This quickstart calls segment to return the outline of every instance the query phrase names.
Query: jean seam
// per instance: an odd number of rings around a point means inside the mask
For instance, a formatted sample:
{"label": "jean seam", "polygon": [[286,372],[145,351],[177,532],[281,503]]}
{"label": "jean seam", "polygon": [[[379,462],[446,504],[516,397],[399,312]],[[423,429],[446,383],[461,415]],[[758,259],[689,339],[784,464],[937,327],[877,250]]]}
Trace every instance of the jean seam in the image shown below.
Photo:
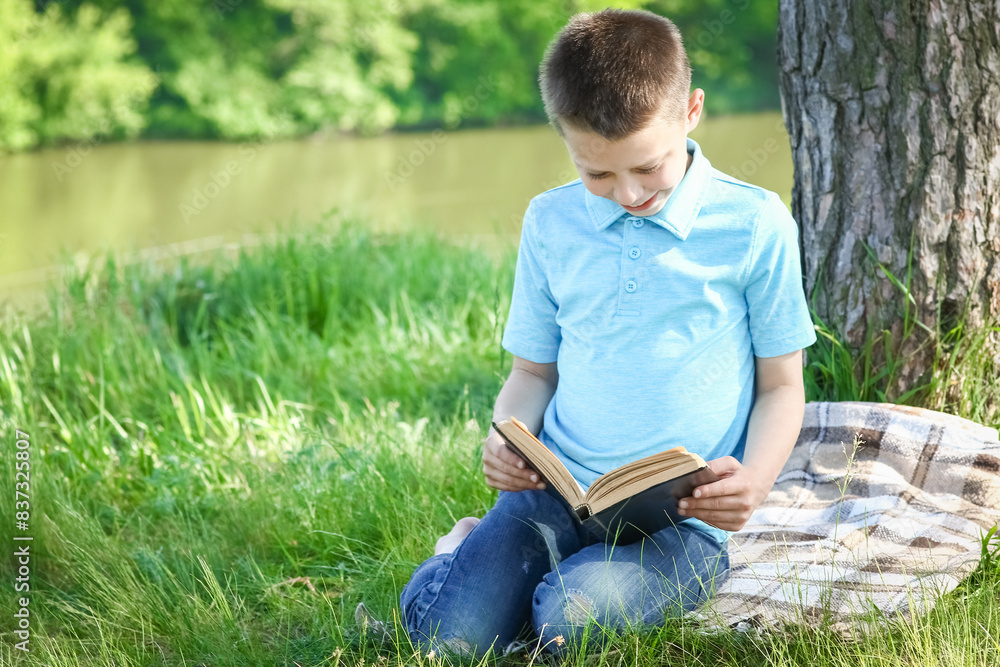
{"label": "jean seam", "polygon": [[[412,631],[420,633],[420,629],[432,606],[437,600],[443,587],[451,573],[454,561],[454,554],[457,549],[452,554],[452,558],[448,559],[445,573],[438,588],[424,605],[424,609],[422,613],[418,611]],[[439,569],[429,583],[424,586],[424,591],[419,592],[415,597],[412,604],[419,604],[426,588],[432,585],[437,580]],[[427,635],[427,639],[432,639],[434,632]]]}

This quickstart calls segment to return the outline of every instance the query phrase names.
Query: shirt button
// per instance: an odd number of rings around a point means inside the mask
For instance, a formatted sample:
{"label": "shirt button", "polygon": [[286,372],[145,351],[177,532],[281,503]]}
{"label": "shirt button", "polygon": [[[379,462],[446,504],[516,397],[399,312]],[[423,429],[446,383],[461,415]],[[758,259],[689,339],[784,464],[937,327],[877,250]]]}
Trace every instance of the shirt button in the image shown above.
{"label": "shirt button", "polygon": [[639,258],[641,255],[641,250],[637,247],[633,247],[629,249],[628,254],[629,257],[634,260]]}
{"label": "shirt button", "polygon": [[636,218],[637,219],[633,219],[632,223],[634,227],[634,228],[638,229],[643,227],[645,223],[644,224],[644,220]]}
{"label": "shirt button", "polygon": [[628,293],[632,293],[636,291],[638,286],[635,280],[630,280],[625,284],[625,288]]}

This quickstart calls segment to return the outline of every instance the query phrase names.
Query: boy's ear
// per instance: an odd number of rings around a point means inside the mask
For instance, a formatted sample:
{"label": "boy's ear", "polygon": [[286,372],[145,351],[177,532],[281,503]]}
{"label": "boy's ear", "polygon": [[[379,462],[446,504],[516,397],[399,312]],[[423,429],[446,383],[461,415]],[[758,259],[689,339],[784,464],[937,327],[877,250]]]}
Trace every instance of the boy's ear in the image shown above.
{"label": "boy's ear", "polygon": [[699,88],[693,91],[689,99],[688,103],[686,119],[686,133],[689,133],[697,127],[704,107],[704,91]]}

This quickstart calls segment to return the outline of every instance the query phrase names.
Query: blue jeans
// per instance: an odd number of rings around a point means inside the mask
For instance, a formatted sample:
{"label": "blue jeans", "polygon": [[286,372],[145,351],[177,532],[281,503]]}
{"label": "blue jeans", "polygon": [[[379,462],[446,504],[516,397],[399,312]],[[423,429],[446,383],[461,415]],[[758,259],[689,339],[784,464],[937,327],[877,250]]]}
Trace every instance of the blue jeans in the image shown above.
{"label": "blue jeans", "polygon": [[433,556],[418,567],[401,594],[402,616],[412,642],[426,650],[482,656],[491,648],[498,654],[530,627],[545,649],[560,653],[582,641],[585,631],[597,642],[623,629],[662,626],[667,616],[679,616],[705,602],[729,575],[728,550],[709,535],[681,523],[632,544],[615,546],[595,541],[570,515],[565,505],[544,491],[529,490],[517,492],[501,492],[496,504],[453,553]]}

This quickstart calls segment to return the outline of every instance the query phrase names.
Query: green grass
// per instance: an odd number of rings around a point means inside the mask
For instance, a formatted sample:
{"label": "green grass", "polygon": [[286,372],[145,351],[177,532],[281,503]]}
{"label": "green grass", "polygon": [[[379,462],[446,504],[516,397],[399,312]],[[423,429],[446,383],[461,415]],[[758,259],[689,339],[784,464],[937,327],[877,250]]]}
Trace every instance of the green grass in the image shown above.
{"label": "green grass", "polygon": [[[485,512],[496,496],[482,481],[479,446],[510,361],[499,346],[513,276],[514,248],[503,249],[498,258],[423,235],[376,236],[346,224],[330,237],[309,230],[252,251],[172,268],[116,266],[113,255],[49,293],[47,314],[5,313],[0,328],[0,476],[13,481],[15,428],[31,435],[31,654],[13,650],[16,597],[7,586],[0,598],[0,664],[75,665],[431,665],[437,662],[413,651],[400,634],[397,644],[378,642],[354,625],[353,610],[362,599],[377,616],[394,622],[399,590],[458,517]],[[995,665],[1000,649],[1000,538],[986,538],[978,571],[926,615],[846,642],[829,631],[792,627],[761,633],[703,634],[689,622],[672,622],[658,632],[623,636],[598,656],[570,656],[570,664],[787,665]],[[823,330],[806,367],[807,400],[884,400],[890,372],[870,367],[871,350],[849,350]],[[953,405],[936,385],[919,392],[927,404],[996,426],[1000,421],[1000,380],[984,359],[982,332],[950,337],[949,352],[958,370],[982,381],[968,384]],[[13,493],[0,493],[0,515],[13,517]],[[2,581],[13,581],[15,564],[9,557],[0,561]],[[0,535],[3,550],[12,545],[12,525],[4,519]],[[522,654],[495,662],[525,665],[530,659]]]}

